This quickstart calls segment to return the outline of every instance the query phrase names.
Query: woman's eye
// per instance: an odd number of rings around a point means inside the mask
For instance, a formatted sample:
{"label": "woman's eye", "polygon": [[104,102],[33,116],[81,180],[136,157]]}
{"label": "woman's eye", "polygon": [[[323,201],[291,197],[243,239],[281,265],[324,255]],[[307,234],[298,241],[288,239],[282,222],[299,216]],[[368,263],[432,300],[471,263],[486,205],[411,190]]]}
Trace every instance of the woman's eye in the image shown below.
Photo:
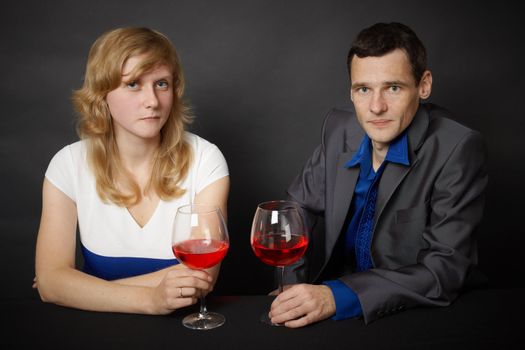
{"label": "woman's eye", "polygon": [[125,85],[129,88],[130,88],[134,89],[138,87],[138,83],[135,81],[131,82],[130,82]]}
{"label": "woman's eye", "polygon": [[164,89],[168,88],[169,85],[167,81],[159,81],[158,83],[157,81],[157,86],[160,88]]}

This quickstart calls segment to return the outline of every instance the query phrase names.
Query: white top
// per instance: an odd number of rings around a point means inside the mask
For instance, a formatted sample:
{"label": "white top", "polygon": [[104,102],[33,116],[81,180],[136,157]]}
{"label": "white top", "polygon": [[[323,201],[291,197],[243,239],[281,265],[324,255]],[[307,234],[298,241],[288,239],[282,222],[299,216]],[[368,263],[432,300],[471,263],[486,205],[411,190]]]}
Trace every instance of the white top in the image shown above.
{"label": "white top", "polygon": [[[160,200],[152,216],[144,226],[140,227],[126,208],[110,203],[104,203],[97,194],[95,179],[88,165],[86,154],[86,141],[80,141],[64,147],[51,160],[45,175],[48,180],[76,203],[80,236],[86,265],[90,265],[90,258],[85,255],[93,253],[96,258],[106,259],[103,263],[98,260],[98,264],[107,264],[107,257],[116,258],[121,257],[130,258],[169,259],[173,262],[174,256],[171,247],[171,232],[177,207],[193,203],[196,194],[215,181],[229,174],[226,160],[217,146],[194,134],[186,132],[185,136],[193,151],[193,160],[186,178],[180,186],[186,190],[185,195],[170,201]],[[103,271],[88,271],[92,274],[111,279],[138,273],[122,271],[114,271],[107,276]],[[119,262],[118,270],[127,269]],[[104,266],[92,267],[90,268],[105,270]]]}

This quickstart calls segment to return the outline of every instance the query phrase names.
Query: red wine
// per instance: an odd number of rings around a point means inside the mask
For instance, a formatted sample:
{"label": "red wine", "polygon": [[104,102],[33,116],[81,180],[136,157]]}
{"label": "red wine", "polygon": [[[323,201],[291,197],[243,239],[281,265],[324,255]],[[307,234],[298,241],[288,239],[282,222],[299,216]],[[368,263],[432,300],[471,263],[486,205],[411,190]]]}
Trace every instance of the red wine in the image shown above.
{"label": "red wine", "polygon": [[287,241],[286,239],[286,235],[280,233],[265,235],[259,233],[254,235],[254,239],[252,245],[255,255],[265,263],[274,266],[285,266],[293,263],[303,256],[308,244],[307,238],[303,235],[291,235]]}
{"label": "red wine", "polygon": [[220,262],[225,256],[230,245],[226,242],[206,239],[193,239],[180,242],[174,245],[172,248],[175,255],[179,260],[187,266],[194,269],[203,269],[211,267]]}

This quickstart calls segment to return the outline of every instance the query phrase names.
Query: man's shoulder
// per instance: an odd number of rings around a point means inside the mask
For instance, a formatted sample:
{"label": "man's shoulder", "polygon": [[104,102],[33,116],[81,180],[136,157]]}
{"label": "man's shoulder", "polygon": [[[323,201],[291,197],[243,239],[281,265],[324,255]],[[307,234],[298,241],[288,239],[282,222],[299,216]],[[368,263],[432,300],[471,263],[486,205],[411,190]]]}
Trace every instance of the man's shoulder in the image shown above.
{"label": "man's shoulder", "polygon": [[358,145],[364,135],[364,131],[359,124],[356,115],[354,107],[350,105],[346,105],[342,106],[332,107],[327,113],[323,125],[322,133],[324,146],[329,148],[334,147],[343,151],[350,149],[354,150]]}
{"label": "man's shoulder", "polygon": [[342,131],[348,132],[348,131],[356,129],[361,129],[359,125],[354,107],[351,105],[343,105],[341,106],[336,106],[329,109],[326,115],[324,122],[323,128],[325,132]]}
{"label": "man's shoulder", "polygon": [[[437,149],[441,155],[445,155],[449,154],[459,147],[463,150],[466,146],[470,149],[485,152],[485,142],[482,134],[466,125],[457,119],[449,110],[435,105],[427,104],[423,105],[426,110],[428,119],[428,123],[425,130],[421,135],[418,141],[417,132],[412,134],[412,144],[416,152],[431,152],[435,155]],[[423,131],[420,127],[418,132]]]}
{"label": "man's shoulder", "polygon": [[429,121],[428,133],[430,134],[435,133],[445,135],[449,137],[461,137],[467,134],[478,134],[478,132],[465,124],[461,121],[449,110],[443,107],[429,103],[428,103],[423,106],[428,111]]}
{"label": "man's shoulder", "polygon": [[329,109],[326,115],[326,121],[330,121],[332,123],[347,123],[351,119],[356,119],[356,115],[354,107],[351,105],[342,105],[340,106],[335,106]]}

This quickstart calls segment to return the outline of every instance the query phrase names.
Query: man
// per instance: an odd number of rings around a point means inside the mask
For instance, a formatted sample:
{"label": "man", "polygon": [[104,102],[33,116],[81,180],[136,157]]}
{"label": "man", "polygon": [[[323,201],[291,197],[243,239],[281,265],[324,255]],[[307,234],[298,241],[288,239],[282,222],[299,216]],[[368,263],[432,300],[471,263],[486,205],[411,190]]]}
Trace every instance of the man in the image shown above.
{"label": "man", "polygon": [[322,143],[314,152],[301,173],[288,188],[288,195],[304,208],[311,231],[310,244],[305,258],[286,272],[294,282],[305,281],[312,284],[295,284],[290,286],[273,301],[269,316],[274,323],[282,323],[289,327],[299,327],[331,317],[337,319],[360,317],[367,323],[389,314],[417,306],[447,306],[456,298],[477,260],[476,242],[473,233],[482,216],[485,189],[487,181],[485,148],[480,134],[451,120],[448,111],[431,104],[423,104],[419,101],[430,96],[433,76],[427,68],[425,48],[412,30],[401,23],[379,23],[361,31],[349,52],[348,60],[353,108],[332,110],[325,119]]}

